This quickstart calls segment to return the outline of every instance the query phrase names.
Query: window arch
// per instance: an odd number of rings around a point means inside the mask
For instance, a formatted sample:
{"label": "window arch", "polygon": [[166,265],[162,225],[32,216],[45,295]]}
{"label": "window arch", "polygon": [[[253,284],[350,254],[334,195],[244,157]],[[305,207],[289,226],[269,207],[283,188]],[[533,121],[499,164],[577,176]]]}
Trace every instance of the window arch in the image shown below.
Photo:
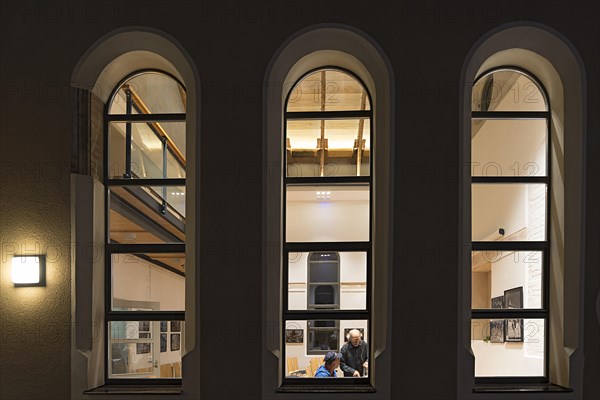
{"label": "window arch", "polygon": [[536,79],[524,70],[512,67],[500,67],[484,73],[475,80],[472,93],[471,159],[472,255],[472,317],[471,344],[475,358],[475,382],[495,382],[500,378],[521,381],[547,381],[547,330],[549,315],[549,229],[548,212],[550,208],[551,170],[549,161],[550,117],[546,91]]}
{"label": "window arch", "polygon": [[[185,89],[185,149],[176,143],[178,148],[184,152],[186,161],[185,177],[170,175],[169,179],[185,179],[185,240],[185,296],[185,334],[181,331],[178,344],[176,335],[173,341],[174,347],[180,346],[182,357],[182,369],[191,375],[198,374],[200,361],[195,348],[195,333],[198,325],[196,301],[199,275],[196,271],[196,231],[198,215],[194,207],[199,187],[198,156],[199,76],[192,59],[175,39],[157,29],[145,27],[123,27],[110,32],[95,42],[78,62],[71,77],[71,85],[78,90],[78,115],[89,119],[77,129],[84,149],[87,143],[89,169],[79,172],[90,177],[75,175],[72,190],[77,205],[73,220],[76,244],[93,242],[98,255],[90,259],[84,247],[76,246],[73,266],[77,279],[73,301],[76,306],[75,322],[78,327],[73,343],[72,362],[83,367],[74,370],[73,387],[91,390],[106,383],[109,369],[107,357],[108,332],[104,314],[111,304],[110,286],[104,284],[110,280],[107,276],[111,262],[105,259],[104,251],[107,238],[104,229],[110,217],[104,183],[108,178],[108,171],[102,170],[107,156],[104,140],[110,117],[106,108],[115,89],[138,73],[158,72]],[[144,183],[151,184],[147,179],[161,179],[157,171],[137,178],[122,178],[125,167],[123,161],[110,177],[122,180],[126,187]],[[197,397],[199,393],[198,380],[183,379],[182,385],[185,391]],[[175,321],[173,328],[167,323],[168,349],[171,345],[170,334],[182,329]],[[177,231],[154,238],[156,240],[175,240]],[[156,348],[166,344],[157,336]],[[114,310],[113,319],[124,319]],[[140,124],[136,117],[134,113],[130,122]],[[168,197],[177,197],[174,191],[166,193]],[[108,243],[115,251],[119,243]],[[162,194],[162,186],[156,187],[155,192]],[[143,260],[148,264],[156,265],[155,257],[153,261]],[[151,379],[157,383],[164,383],[165,379]],[[119,379],[118,384],[128,383],[126,379]],[[142,312],[147,304],[142,304],[138,309]],[[168,208],[165,216],[173,217]],[[90,326],[94,328],[91,336],[88,331]],[[121,261],[133,258],[121,256]],[[142,330],[143,337],[150,332]],[[155,315],[165,311],[152,311]],[[169,158],[174,155],[167,149]],[[173,110],[162,110],[169,114]],[[184,206],[178,204],[180,212]],[[158,331],[165,328],[162,323]],[[181,245],[175,242],[167,245]],[[140,346],[140,352],[147,350]]]}
{"label": "window arch", "polygon": [[106,106],[104,185],[106,189],[106,292],[107,356],[106,383],[113,383],[130,380],[142,381],[154,379],[169,381],[181,378],[181,346],[185,314],[185,215],[186,169],[185,144],[186,94],[182,84],[172,76],[157,70],[145,70],[133,73],[116,86]]}
{"label": "window arch", "polygon": [[[284,258],[283,313],[284,324],[305,327],[307,333],[306,352],[299,352],[295,344],[286,344],[283,351],[286,367],[290,358],[301,367],[306,366],[308,371],[303,377],[314,378],[313,365],[321,365],[323,355],[330,351],[340,351],[340,331],[349,326],[362,328],[369,336],[370,310],[371,210],[371,127],[372,115],[370,96],[362,83],[349,72],[331,66],[310,71],[300,78],[289,93],[285,106],[285,145],[284,206]],[[293,262],[298,258],[309,262]],[[305,265],[309,267],[306,273],[301,267]],[[292,376],[288,368],[285,375]],[[313,259],[318,253],[320,260]],[[351,282],[353,290],[347,288]],[[359,373],[364,376],[362,366]]]}
{"label": "window arch", "polygon": [[[477,284],[473,277],[473,258],[471,242],[478,240],[472,233],[475,216],[471,214],[475,199],[471,195],[472,170],[471,157],[473,149],[472,134],[478,127],[472,123],[472,96],[475,89],[473,83],[486,72],[509,66],[512,70],[527,71],[535,86],[545,88],[549,123],[547,169],[530,170],[532,181],[545,179],[549,182],[546,241],[548,255],[545,260],[547,272],[542,285],[547,285],[542,307],[547,307],[546,346],[547,369],[544,378],[537,381],[546,384],[544,390],[563,390],[567,387],[580,391],[583,364],[576,351],[583,332],[580,316],[584,306],[580,299],[583,288],[581,277],[584,269],[583,248],[585,241],[580,231],[585,219],[585,210],[582,200],[584,191],[583,144],[585,140],[584,122],[585,102],[585,71],[576,50],[565,38],[551,28],[535,23],[511,23],[490,32],[473,47],[463,67],[463,92],[461,108],[461,128],[462,142],[460,152],[461,165],[469,166],[462,171],[460,198],[460,240],[464,243],[459,272],[459,298],[462,321],[459,330],[457,396],[461,398],[472,398],[476,392],[485,392],[491,390],[483,386],[475,386],[476,361],[471,347],[472,313],[471,304],[475,302],[471,288]],[[507,378],[496,382],[509,382],[514,386],[518,381]],[[521,40],[525,35],[530,39],[525,46]],[[529,109],[523,113],[541,111]],[[530,312],[524,309],[524,317]],[[550,177],[544,175],[551,171]]]}
{"label": "window arch", "polygon": [[[390,300],[391,292],[390,244],[392,240],[390,220],[392,213],[391,175],[392,124],[392,95],[393,79],[390,66],[382,51],[366,35],[349,27],[333,24],[308,28],[291,39],[278,51],[265,76],[266,93],[265,165],[269,166],[265,176],[265,239],[264,266],[267,279],[265,302],[265,321],[268,327],[276,327],[276,334],[270,330],[263,335],[263,345],[269,356],[263,357],[263,381],[263,397],[271,398],[273,392],[307,391],[324,390],[311,384],[302,388],[284,383],[286,373],[284,351],[286,338],[283,334],[286,328],[282,307],[288,312],[285,295],[281,283],[283,278],[287,283],[288,269],[292,263],[306,266],[308,252],[333,251],[329,248],[313,248],[287,254],[302,238],[290,238],[284,225],[285,180],[294,180],[319,179],[322,172],[325,180],[339,181],[372,179],[372,207],[373,217],[371,229],[373,247],[369,262],[378,267],[370,270],[369,280],[373,286],[369,300],[372,305],[372,329],[366,330],[373,357],[368,374],[370,383],[361,388],[337,386],[336,391],[373,391],[373,386],[377,387],[376,398],[389,396],[389,382],[391,314]],[[336,170],[341,176],[326,177],[334,170],[319,159],[321,153],[317,147],[311,162],[307,158],[295,159],[291,168],[292,176],[287,176],[286,155],[288,151],[285,131],[287,124],[285,120],[287,99],[295,99],[293,90],[301,79],[318,70],[334,68],[358,79],[369,93],[377,93],[377,97],[365,101],[365,107],[373,107],[372,130],[378,132],[373,138],[373,146],[363,153],[373,160],[372,171],[363,168],[357,177],[356,159],[347,158],[343,167]],[[333,199],[333,190],[314,190],[311,197],[318,201],[316,191],[327,202],[327,191]],[[345,265],[343,248],[340,250],[340,262],[342,273]],[[310,176],[294,176],[300,170]],[[299,329],[296,324],[291,324],[287,329]],[[331,144],[323,139],[323,149]],[[332,310],[337,313],[355,311],[345,310]],[[295,287],[291,287],[290,296],[294,296]],[[353,305],[354,310],[366,306]],[[271,245],[277,243],[277,253]],[[357,104],[360,113],[360,95]],[[345,157],[341,151],[336,156]],[[321,78],[312,77],[320,83]],[[352,154],[353,142],[349,149]],[[343,195],[351,195],[351,190]],[[341,326],[339,336],[343,336]],[[317,132],[321,129],[319,121]],[[335,339],[341,345],[340,338]]]}

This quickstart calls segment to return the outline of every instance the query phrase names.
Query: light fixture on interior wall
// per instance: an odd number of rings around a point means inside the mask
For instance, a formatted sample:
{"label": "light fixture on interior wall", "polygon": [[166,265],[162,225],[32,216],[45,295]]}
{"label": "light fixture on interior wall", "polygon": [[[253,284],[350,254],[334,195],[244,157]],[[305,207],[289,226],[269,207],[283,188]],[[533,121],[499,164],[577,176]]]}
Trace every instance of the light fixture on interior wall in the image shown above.
{"label": "light fixture on interior wall", "polygon": [[11,277],[15,287],[46,286],[46,273],[45,256],[41,255],[14,255],[12,261],[12,266]]}
{"label": "light fixture on interior wall", "polygon": [[331,192],[329,191],[318,191],[316,192],[317,200],[330,200],[331,198]]}

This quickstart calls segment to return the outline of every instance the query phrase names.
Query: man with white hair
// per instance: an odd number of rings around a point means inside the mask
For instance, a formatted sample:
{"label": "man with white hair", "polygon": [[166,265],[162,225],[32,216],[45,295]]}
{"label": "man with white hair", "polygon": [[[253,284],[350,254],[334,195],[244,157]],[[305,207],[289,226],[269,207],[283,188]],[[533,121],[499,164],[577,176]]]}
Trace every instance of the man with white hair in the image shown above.
{"label": "man with white hair", "polygon": [[368,368],[368,357],[369,353],[368,349],[368,345],[366,341],[362,340],[362,333],[357,329],[351,329],[348,334],[348,342],[343,345],[341,349],[341,356],[340,365],[345,377],[360,377],[365,376],[366,369]]}

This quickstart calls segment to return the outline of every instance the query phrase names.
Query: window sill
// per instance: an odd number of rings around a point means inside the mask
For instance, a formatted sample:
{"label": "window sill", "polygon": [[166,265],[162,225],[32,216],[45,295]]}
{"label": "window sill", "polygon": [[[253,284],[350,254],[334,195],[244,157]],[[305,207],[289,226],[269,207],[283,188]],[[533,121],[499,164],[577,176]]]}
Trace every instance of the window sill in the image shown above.
{"label": "window sill", "polygon": [[372,385],[356,385],[358,384],[342,385],[337,384],[333,385],[313,384],[298,385],[300,384],[284,384],[276,391],[279,393],[348,393],[375,393],[376,391]]}
{"label": "window sill", "polygon": [[85,391],[84,394],[89,395],[182,395],[182,389],[181,385],[113,385],[104,385],[96,388]]}
{"label": "window sill", "polygon": [[572,389],[563,387],[552,383],[543,383],[541,384],[477,384],[473,389],[473,393],[522,393],[526,392],[533,393],[546,393],[550,392],[563,393],[567,393],[572,392]]}

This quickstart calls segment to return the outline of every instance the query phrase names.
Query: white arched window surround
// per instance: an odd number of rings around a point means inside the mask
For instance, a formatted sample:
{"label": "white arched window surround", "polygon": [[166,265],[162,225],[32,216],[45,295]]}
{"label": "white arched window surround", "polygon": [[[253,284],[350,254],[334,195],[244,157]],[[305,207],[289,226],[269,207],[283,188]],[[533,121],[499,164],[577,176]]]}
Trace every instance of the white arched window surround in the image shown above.
{"label": "white arched window surround", "polygon": [[[337,67],[351,72],[363,82],[373,99],[373,161],[373,253],[372,294],[372,333],[369,340],[374,358],[370,364],[369,373],[376,391],[368,396],[374,398],[390,398],[391,340],[391,261],[392,225],[393,185],[393,93],[391,89],[394,85],[392,69],[384,53],[370,37],[355,29],[341,24],[323,24],[308,28],[295,34],[282,45],[273,58],[266,72],[263,95],[265,115],[263,137],[264,150],[263,201],[263,281],[265,285],[263,295],[263,335],[262,342],[263,398],[287,398],[286,388],[281,387],[283,376],[280,359],[282,346],[281,321],[282,234],[283,146],[283,118],[286,98],[296,82],[308,72],[323,67]],[[364,398],[365,394],[347,393],[347,398]],[[331,397],[325,394],[313,394],[314,398]]]}
{"label": "white arched window surround", "polygon": [[[123,79],[140,70],[160,70],[172,75],[185,86],[187,98],[186,137],[187,150],[186,231],[186,330],[185,341],[182,345],[183,353],[183,375],[192,376],[199,371],[198,351],[195,347],[197,326],[199,322],[195,288],[199,287],[195,261],[199,239],[196,232],[198,214],[194,206],[198,197],[200,175],[196,171],[199,153],[198,120],[199,116],[200,80],[194,63],[183,47],[171,36],[153,28],[135,26],[117,29],[108,33],[96,41],[79,60],[71,77],[71,86],[88,91],[105,105],[112,91]],[[75,276],[72,300],[75,311],[73,322],[77,328],[72,343],[72,363],[73,367],[72,392],[79,397],[83,391],[102,385],[104,381],[104,339],[105,329],[103,321],[104,285],[102,273],[104,257],[86,258],[76,245],[72,265]],[[96,247],[103,248],[104,198],[98,194],[104,191],[102,184],[87,177],[74,176],[72,189],[73,197],[82,193],[90,193],[88,213],[75,212],[73,220],[74,232],[73,242],[80,243],[80,239],[93,242]],[[198,379],[183,379],[184,392],[195,398],[199,392]],[[90,232],[82,232],[78,227],[89,225]],[[92,136],[97,122],[92,115]],[[90,325],[94,334],[89,335]]]}
{"label": "white arched window surround", "polygon": [[[585,70],[574,46],[559,33],[548,27],[535,23],[512,23],[500,27],[487,34],[474,45],[467,57],[461,75],[460,131],[461,135],[460,159],[461,165],[469,166],[471,150],[471,88],[476,78],[485,71],[507,65],[524,69],[534,75],[546,89],[549,98],[551,123],[550,142],[551,185],[549,218],[550,228],[550,272],[548,345],[549,370],[547,374],[550,383],[570,388],[574,391],[564,396],[581,396],[583,369],[582,347],[583,275],[584,267],[585,175]],[[470,168],[463,168],[459,202],[459,241],[463,244],[459,267],[459,310],[460,314],[457,373],[457,398],[469,398],[483,394],[473,394],[474,382],[474,359],[470,343],[471,267],[471,173]],[[490,398],[503,395],[487,393]]]}

